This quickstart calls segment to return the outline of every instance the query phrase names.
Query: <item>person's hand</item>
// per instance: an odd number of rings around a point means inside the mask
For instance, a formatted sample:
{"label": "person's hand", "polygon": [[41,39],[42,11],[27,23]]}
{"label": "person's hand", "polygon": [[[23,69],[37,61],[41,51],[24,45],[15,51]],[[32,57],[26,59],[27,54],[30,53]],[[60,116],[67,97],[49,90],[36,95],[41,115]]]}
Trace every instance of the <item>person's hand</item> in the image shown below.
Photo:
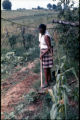
{"label": "person's hand", "polygon": [[40,59],[42,60],[43,55],[40,55]]}
{"label": "person's hand", "polygon": [[50,49],[50,54],[53,58],[53,51],[54,50]]}
{"label": "person's hand", "polygon": [[53,57],[53,55],[54,54],[50,53],[50,56]]}

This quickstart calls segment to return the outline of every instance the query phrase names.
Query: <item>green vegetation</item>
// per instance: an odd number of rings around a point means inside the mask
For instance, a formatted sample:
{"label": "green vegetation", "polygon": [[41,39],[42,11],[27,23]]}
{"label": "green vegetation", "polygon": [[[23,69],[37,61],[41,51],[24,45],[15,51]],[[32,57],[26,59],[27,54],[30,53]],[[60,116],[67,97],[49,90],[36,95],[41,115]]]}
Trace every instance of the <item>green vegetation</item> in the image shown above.
{"label": "green vegetation", "polygon": [[[66,60],[66,56],[60,57],[59,50],[59,45],[58,41],[59,42],[57,37],[57,33],[54,38],[55,38],[57,51],[56,54],[57,55],[56,60],[58,60],[58,64],[56,64],[56,83],[53,87],[53,89],[49,89],[48,91],[52,98],[53,103],[52,108],[50,112],[50,116],[51,120],[56,119],[69,119],[70,114],[69,113],[67,114],[69,107],[69,101],[68,99],[71,93],[71,89],[69,87],[67,83],[67,78],[66,73],[72,71],[72,72],[74,75],[78,83],[78,78],[74,69],[73,68],[69,68],[67,71],[65,68]],[[76,118],[74,115],[75,119],[76,119]]]}
{"label": "green vegetation", "polygon": [[9,0],[4,0],[2,4],[3,8],[3,9],[7,10],[11,10],[12,4]]}
{"label": "green vegetation", "polygon": [[[2,81],[4,82],[6,78],[8,78],[12,73],[14,68],[15,71],[15,67],[19,66],[24,67],[28,62],[32,62],[37,58],[39,58],[39,53],[38,30],[38,24],[43,23],[47,24],[48,30],[50,33],[52,37],[52,43],[54,47],[54,65],[52,69],[53,72],[53,69],[56,73],[56,82],[54,86],[50,89],[43,95],[39,95],[36,90],[39,90],[40,84],[40,80],[37,80],[33,85],[34,91],[29,91],[29,93],[22,96],[23,100],[16,105],[14,111],[13,111],[9,113],[5,112],[4,115],[5,115],[5,119],[17,119],[21,114],[23,119],[27,120],[35,118],[34,119],[34,120],[41,119],[62,119],[78,119],[78,109],[79,89],[78,71],[79,63],[79,54],[78,50],[79,46],[79,42],[78,38],[79,36],[79,32],[78,28],[70,26],[65,26],[54,24],[52,24],[52,20],[55,19],[59,19],[67,21],[71,21],[75,22],[79,20],[78,15],[79,10],[77,9],[70,10],[68,4],[67,5],[67,9],[56,11],[50,10],[32,10],[12,11],[2,11],[2,18],[4,18],[12,21],[18,23],[16,24],[2,20],[2,28],[1,38],[2,36],[1,43],[1,67]],[[40,63],[36,63],[35,68],[31,68],[34,73],[39,75],[40,69]],[[37,111],[29,111],[28,106],[33,105],[38,106]],[[75,103],[73,107],[70,101]],[[75,80],[75,84],[72,84],[73,80]],[[25,31],[22,30],[23,27],[25,28]],[[21,25],[25,25],[22,27]],[[43,78],[44,80],[44,76],[43,74]],[[62,2],[60,5],[61,6]],[[74,112],[75,114],[72,113]]]}

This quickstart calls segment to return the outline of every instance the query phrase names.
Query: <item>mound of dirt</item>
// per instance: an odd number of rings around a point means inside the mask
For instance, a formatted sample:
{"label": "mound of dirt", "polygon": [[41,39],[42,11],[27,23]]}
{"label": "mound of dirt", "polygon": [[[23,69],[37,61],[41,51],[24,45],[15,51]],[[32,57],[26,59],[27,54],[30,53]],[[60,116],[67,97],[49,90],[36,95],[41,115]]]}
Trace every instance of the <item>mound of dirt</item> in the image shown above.
{"label": "mound of dirt", "polygon": [[[33,73],[31,70],[34,66],[35,68],[35,65],[38,60],[36,60],[32,63],[28,63],[27,67],[23,67],[20,71],[17,72],[12,74],[9,78],[10,79],[7,79],[5,83],[3,83],[1,87],[2,88],[2,92],[5,88],[9,88],[8,89],[5,93],[6,94],[2,94],[1,101],[1,111],[2,113],[5,112],[9,113],[14,110],[14,106],[16,106],[19,102],[23,100],[22,96],[23,94],[27,94],[30,90],[31,89],[33,88],[33,83],[40,79],[40,74]],[[26,74],[25,72],[26,70],[30,70],[29,73],[30,74]],[[35,108],[32,106],[31,106],[28,108],[32,110]],[[25,79],[24,79],[20,81],[21,77],[22,77],[25,76]],[[13,82],[17,82],[17,83],[13,85],[11,83]],[[2,115],[2,119],[4,119],[4,115]],[[18,82],[19,81],[21,82]]]}

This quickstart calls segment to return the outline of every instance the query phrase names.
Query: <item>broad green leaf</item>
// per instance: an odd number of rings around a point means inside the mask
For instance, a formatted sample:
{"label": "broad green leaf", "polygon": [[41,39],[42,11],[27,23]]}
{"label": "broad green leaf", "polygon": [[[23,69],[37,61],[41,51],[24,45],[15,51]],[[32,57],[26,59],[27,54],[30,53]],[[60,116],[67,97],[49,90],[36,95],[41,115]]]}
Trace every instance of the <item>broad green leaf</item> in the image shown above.
{"label": "broad green leaf", "polygon": [[50,112],[50,116],[51,120],[55,120],[57,116],[58,112],[57,104],[53,104],[52,108]]}
{"label": "broad green leaf", "polygon": [[65,91],[68,93],[71,92],[71,89],[67,87],[69,86],[64,85],[62,85],[62,88],[66,90]]}
{"label": "broad green leaf", "polygon": [[60,79],[61,75],[62,74],[58,74],[56,78],[57,83]]}
{"label": "broad green leaf", "polygon": [[23,107],[25,105],[21,104],[16,107],[17,111],[20,111]]}
{"label": "broad green leaf", "polygon": [[51,97],[52,97],[52,101],[54,102],[54,97],[52,89],[48,89],[48,91]]}
{"label": "broad green leaf", "polygon": [[74,69],[72,69],[72,71],[74,75],[78,82],[78,78]]}
{"label": "broad green leaf", "polygon": [[66,56],[64,56],[59,59],[61,59],[66,60]]}
{"label": "broad green leaf", "polygon": [[56,84],[53,88],[53,92],[55,101],[56,103],[58,100],[57,90],[57,86]]}
{"label": "broad green leaf", "polygon": [[14,112],[12,112],[9,114],[10,118],[15,118],[15,116]]}
{"label": "broad green leaf", "polygon": [[64,63],[62,63],[60,67],[62,69],[64,67]]}
{"label": "broad green leaf", "polygon": [[63,97],[64,95],[64,99],[65,111],[65,116],[67,120],[67,103],[68,99],[66,93],[64,91]]}

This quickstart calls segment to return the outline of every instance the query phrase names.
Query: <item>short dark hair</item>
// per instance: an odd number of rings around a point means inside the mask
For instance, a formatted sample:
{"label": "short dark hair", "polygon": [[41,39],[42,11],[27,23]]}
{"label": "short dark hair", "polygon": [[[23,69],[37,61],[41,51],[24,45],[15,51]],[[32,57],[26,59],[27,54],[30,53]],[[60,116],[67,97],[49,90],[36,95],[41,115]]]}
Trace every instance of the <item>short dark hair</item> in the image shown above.
{"label": "short dark hair", "polygon": [[40,24],[39,26],[39,30],[40,29],[46,30],[46,25],[44,24]]}

